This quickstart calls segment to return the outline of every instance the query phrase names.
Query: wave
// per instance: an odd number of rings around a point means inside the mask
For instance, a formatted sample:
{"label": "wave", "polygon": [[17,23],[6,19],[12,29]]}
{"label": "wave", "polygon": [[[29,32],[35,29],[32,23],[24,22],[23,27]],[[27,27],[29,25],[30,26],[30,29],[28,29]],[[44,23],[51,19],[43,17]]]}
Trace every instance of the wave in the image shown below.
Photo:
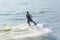
{"label": "wave", "polygon": [[1,29],[0,30],[0,40],[12,40],[10,39],[15,40],[13,39],[17,40],[16,39],[22,40],[20,39],[24,39],[28,37],[28,38],[40,36],[47,36],[50,32],[51,34],[52,30],[48,28],[44,28],[43,25],[44,24],[37,24],[35,27],[32,23],[32,26],[30,26],[26,23],[24,23],[22,24],[17,26],[11,27],[13,26],[6,26],[5,28]]}

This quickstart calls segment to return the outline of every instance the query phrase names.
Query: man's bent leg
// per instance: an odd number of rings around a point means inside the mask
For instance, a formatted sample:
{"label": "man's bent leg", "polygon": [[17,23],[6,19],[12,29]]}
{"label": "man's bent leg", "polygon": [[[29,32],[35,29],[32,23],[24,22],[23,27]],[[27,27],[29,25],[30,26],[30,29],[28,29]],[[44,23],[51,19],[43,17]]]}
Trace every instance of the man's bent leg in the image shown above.
{"label": "man's bent leg", "polygon": [[37,25],[34,21],[32,22],[36,25]]}
{"label": "man's bent leg", "polygon": [[32,19],[31,21],[36,25],[37,25]]}

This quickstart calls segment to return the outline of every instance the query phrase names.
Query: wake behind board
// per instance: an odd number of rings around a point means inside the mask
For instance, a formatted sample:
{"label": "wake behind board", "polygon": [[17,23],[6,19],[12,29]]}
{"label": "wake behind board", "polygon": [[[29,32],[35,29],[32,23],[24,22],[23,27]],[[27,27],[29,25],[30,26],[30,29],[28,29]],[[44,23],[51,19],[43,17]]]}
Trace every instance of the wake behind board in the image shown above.
{"label": "wake behind board", "polygon": [[[37,37],[37,36],[45,36],[45,35],[48,35],[49,33],[51,33],[52,30],[48,28],[45,28],[43,27],[43,24],[37,24],[36,26],[33,26],[33,25],[31,26],[28,25],[28,24],[24,23],[15,27],[15,26],[13,28],[10,28],[11,30],[10,32],[8,32],[8,34],[3,32],[3,33],[0,33],[0,36],[1,36],[0,39],[7,40],[7,39],[21,39],[21,38],[26,38],[26,37]],[[38,27],[39,28],[39,30],[36,27]],[[31,27],[33,27],[31,28]],[[36,29],[35,29],[36,28]],[[4,39],[5,38],[5,39]]]}

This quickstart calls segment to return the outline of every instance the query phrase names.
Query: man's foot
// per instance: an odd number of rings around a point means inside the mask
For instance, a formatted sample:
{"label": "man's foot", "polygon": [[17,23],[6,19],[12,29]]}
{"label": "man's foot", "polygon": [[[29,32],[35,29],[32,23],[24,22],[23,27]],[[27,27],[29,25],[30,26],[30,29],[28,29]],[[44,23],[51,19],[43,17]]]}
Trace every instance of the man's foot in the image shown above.
{"label": "man's foot", "polygon": [[30,23],[29,26],[31,26]]}

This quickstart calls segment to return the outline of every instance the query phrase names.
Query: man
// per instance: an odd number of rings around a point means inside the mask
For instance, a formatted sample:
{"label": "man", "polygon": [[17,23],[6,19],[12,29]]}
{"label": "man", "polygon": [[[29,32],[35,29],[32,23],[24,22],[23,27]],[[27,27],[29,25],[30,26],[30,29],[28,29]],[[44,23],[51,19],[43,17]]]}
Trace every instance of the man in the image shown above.
{"label": "man", "polygon": [[32,19],[32,15],[28,13],[30,12],[28,10],[26,16],[27,17],[27,21],[29,25],[30,26],[31,26],[30,22],[32,22],[36,25],[37,25]]}

